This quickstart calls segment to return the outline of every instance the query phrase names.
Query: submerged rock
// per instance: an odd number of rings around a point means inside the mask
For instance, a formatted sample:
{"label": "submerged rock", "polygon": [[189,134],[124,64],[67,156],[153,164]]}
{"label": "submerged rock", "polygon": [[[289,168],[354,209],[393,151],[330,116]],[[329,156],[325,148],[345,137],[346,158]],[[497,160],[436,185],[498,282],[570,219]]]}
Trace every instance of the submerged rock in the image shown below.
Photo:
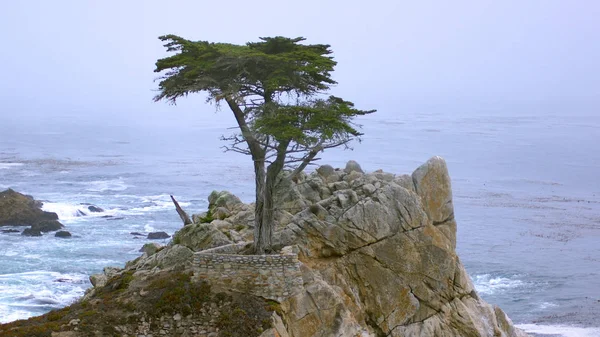
{"label": "submerged rock", "polygon": [[55,237],[65,238],[69,238],[72,237],[71,233],[67,231],[58,231],[57,233],[56,231]]}
{"label": "submerged rock", "polygon": [[65,227],[59,222],[55,220],[45,220],[33,225],[32,224],[32,229],[37,230],[41,232],[45,232],[56,231]]}
{"label": "submerged rock", "polygon": [[163,239],[170,238],[171,236],[165,232],[161,231],[162,232],[152,232],[147,235],[147,239],[155,240],[159,239]]}
{"label": "submerged rock", "polygon": [[21,235],[26,236],[42,236],[42,233],[38,230],[30,228],[26,228],[21,234]]}
{"label": "submerged rock", "polygon": [[103,210],[102,208],[95,206],[92,205],[87,207],[90,212],[104,212],[104,208]]}

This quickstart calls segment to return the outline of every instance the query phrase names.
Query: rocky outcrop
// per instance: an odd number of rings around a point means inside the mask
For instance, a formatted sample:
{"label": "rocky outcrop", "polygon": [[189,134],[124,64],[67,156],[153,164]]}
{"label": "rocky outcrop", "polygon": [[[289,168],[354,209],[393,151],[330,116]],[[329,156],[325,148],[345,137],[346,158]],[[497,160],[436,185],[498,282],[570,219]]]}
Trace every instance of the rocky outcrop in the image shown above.
{"label": "rocky outcrop", "polygon": [[181,229],[181,230],[174,234],[172,242],[183,245],[195,251],[199,251],[232,243],[232,241],[212,223],[197,223],[188,225]]}
{"label": "rocky outcrop", "polygon": [[46,212],[41,209],[42,203],[33,199],[33,197],[19,193],[11,189],[0,192],[0,226],[32,226],[23,231],[21,235],[28,236],[40,236],[45,232],[55,231],[64,227],[58,220],[57,214],[52,212]]}
{"label": "rocky outcrop", "polygon": [[[33,197],[19,193],[11,189],[0,192],[0,226],[29,226],[38,225],[43,228],[58,224],[58,218],[57,213],[41,211],[42,203],[33,199]],[[44,231],[41,227],[40,231]]]}
{"label": "rocky outcrop", "polygon": [[[245,250],[252,234],[253,206],[244,204],[227,192],[213,192],[208,212],[193,217],[194,221],[177,232],[168,246],[145,250],[141,257],[128,263],[124,269],[105,269],[104,273],[90,277],[94,286],[79,303],[64,311],[60,319],[46,320],[58,326],[58,330],[80,336],[68,322],[74,318],[81,319],[77,326],[95,332],[104,330],[127,335],[235,336],[292,337],[317,336],[416,336],[453,337],[458,336],[521,337],[526,335],[514,327],[502,310],[481,301],[455,251],[457,226],[454,216],[450,178],[443,158],[434,157],[410,175],[396,175],[380,171],[365,173],[356,162],[349,162],[344,170],[323,166],[310,175],[302,175],[292,182],[282,181],[276,194],[277,201],[275,243],[282,251],[277,257],[232,255]],[[204,316],[210,309],[227,303],[243,303],[247,306],[224,309],[211,318]],[[252,331],[236,324],[249,317],[263,317],[262,323],[254,322]],[[163,303],[164,296],[178,303],[158,310],[149,303]],[[103,317],[84,314],[84,306],[86,311],[103,309]],[[107,327],[98,322],[112,322],[113,317],[128,317]],[[175,287],[168,281],[176,279],[177,297],[166,290]],[[247,296],[239,302],[229,297],[232,293]],[[208,295],[206,286],[214,290]],[[217,296],[215,290],[227,294]],[[205,304],[214,300],[221,304]],[[7,330],[0,325],[0,334]]]}
{"label": "rocky outcrop", "polygon": [[142,246],[142,248],[138,251],[144,253],[149,256],[157,252],[162,246],[156,243],[147,243]]}
{"label": "rocky outcrop", "polygon": [[294,215],[290,223],[279,231],[278,243],[283,246],[295,245],[300,249],[299,259],[303,264],[304,291],[282,302],[282,316],[288,336],[351,336],[358,335],[387,336],[525,336],[521,331],[516,330],[501,310],[486,303],[478,297],[473,285],[456,253],[456,223],[454,219],[451,185],[445,161],[435,156],[409,176],[397,176],[379,171],[363,175],[355,164],[349,164],[350,169],[323,177],[318,174],[302,177],[295,187],[313,191],[289,194],[302,197],[296,204],[306,203],[310,206]]}

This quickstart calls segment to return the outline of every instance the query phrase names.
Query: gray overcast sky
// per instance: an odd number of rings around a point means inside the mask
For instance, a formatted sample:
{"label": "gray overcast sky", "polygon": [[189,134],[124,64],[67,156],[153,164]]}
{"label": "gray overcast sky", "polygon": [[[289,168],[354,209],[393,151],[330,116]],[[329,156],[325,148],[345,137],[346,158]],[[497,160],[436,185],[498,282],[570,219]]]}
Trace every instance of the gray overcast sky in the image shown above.
{"label": "gray overcast sky", "polygon": [[238,43],[255,40],[260,36],[305,36],[309,43],[329,43],[339,64],[334,76],[339,83],[334,93],[357,103],[360,108],[377,108],[380,117],[398,115],[405,109],[419,109],[430,106],[449,111],[465,108],[486,107],[499,111],[511,105],[541,106],[578,105],[597,108],[600,94],[600,0],[442,1],[318,1],[314,0],[294,1],[174,1],[52,0],[13,1],[3,0],[0,5],[0,27],[3,37],[0,63],[3,69],[0,84],[0,121],[16,114],[25,118],[55,118],[59,116],[91,115],[101,120],[131,121],[142,118],[146,121],[179,120],[199,115],[213,116],[214,107],[206,106],[200,97],[188,99],[175,107],[151,101],[156,87],[153,70],[156,59],[166,55],[158,36],[171,33],[190,39]]}

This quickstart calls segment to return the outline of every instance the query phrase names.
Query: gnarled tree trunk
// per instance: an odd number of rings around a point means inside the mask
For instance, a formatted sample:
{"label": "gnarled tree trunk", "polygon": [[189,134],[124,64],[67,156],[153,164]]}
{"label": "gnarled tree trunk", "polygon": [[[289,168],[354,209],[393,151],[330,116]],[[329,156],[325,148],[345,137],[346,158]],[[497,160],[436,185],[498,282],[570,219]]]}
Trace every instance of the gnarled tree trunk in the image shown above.
{"label": "gnarled tree trunk", "polygon": [[[254,239],[255,249],[257,254],[263,253],[266,248],[267,243],[264,241],[270,238],[264,231],[263,215],[264,209],[264,194],[266,181],[265,174],[265,162],[261,160],[254,162],[255,176],[255,182],[256,186],[255,191],[255,216]],[[270,239],[268,244],[270,247]]]}
{"label": "gnarled tree trunk", "polygon": [[[262,190],[263,199],[262,220],[261,227],[255,227],[255,248],[257,255],[271,252],[273,231],[275,226],[274,219],[275,206],[274,197],[274,193],[278,177],[284,166],[286,151],[290,141],[281,141],[277,148],[277,157],[267,168],[263,191]],[[258,217],[259,213],[256,214]]]}

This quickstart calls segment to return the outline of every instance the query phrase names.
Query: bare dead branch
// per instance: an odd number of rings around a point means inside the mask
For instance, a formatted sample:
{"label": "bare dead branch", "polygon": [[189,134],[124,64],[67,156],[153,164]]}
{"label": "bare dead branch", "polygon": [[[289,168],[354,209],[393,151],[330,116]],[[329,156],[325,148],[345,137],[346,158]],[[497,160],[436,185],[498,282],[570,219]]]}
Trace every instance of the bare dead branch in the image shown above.
{"label": "bare dead branch", "polygon": [[171,194],[170,196],[175,206],[176,210],[182,221],[184,225],[185,226],[193,223],[185,211],[181,208],[179,204]]}

